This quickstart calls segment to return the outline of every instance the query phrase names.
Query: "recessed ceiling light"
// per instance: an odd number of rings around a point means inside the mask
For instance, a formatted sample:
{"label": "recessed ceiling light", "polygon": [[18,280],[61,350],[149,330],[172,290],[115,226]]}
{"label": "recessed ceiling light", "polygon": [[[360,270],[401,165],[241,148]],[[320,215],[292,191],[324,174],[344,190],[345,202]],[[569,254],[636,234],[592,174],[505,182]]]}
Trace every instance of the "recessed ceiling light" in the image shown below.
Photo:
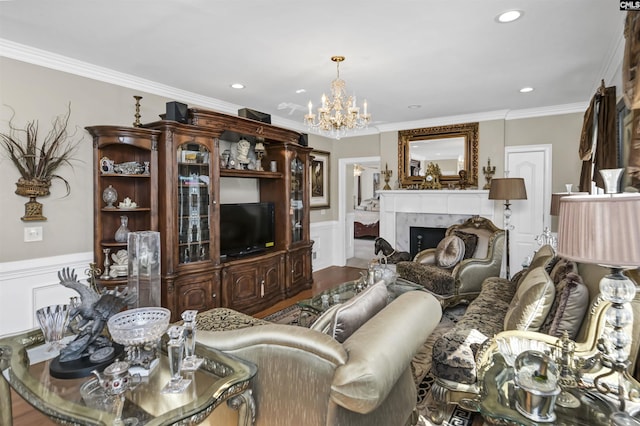
{"label": "recessed ceiling light", "polygon": [[535,89],[531,87],[524,87],[520,89],[520,92],[523,93],[528,93],[533,91]]}
{"label": "recessed ceiling light", "polygon": [[413,104],[414,105],[409,105],[408,108],[411,109],[418,109],[422,107],[421,105]]}
{"label": "recessed ceiling light", "polygon": [[298,94],[304,93],[307,91],[304,89],[297,89],[296,92]]}
{"label": "recessed ceiling light", "polygon": [[246,87],[243,84],[239,83],[234,83],[230,85],[232,86],[231,87],[235,89],[242,89]]}
{"label": "recessed ceiling light", "polygon": [[497,16],[496,20],[501,23],[507,23],[512,22],[522,17],[523,13],[522,11],[516,10],[510,10],[512,11],[508,11],[504,12]]}

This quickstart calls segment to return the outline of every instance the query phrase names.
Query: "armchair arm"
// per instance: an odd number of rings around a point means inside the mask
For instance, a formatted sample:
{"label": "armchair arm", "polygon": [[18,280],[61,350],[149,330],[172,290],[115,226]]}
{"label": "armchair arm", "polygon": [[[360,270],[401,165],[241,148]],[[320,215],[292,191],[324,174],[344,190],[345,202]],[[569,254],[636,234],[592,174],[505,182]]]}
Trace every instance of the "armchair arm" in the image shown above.
{"label": "armchair arm", "polygon": [[414,262],[426,264],[434,264],[436,263],[435,258],[435,253],[436,249],[434,248],[430,248],[421,251],[416,254],[413,260]]}
{"label": "armchair arm", "polygon": [[504,232],[496,232],[496,233],[489,245],[487,257],[483,258],[471,258],[463,260],[453,269],[452,274],[456,283],[456,290],[457,294],[472,293],[479,293],[483,282],[487,278],[500,276],[504,247]]}

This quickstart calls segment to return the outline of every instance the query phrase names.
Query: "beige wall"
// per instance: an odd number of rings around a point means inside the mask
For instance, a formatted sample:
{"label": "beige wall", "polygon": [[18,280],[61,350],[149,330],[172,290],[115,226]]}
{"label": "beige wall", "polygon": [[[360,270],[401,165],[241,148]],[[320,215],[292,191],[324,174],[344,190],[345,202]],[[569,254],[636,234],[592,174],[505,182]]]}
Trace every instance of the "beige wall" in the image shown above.
{"label": "beige wall", "polygon": [[[43,214],[49,219],[45,222],[24,222],[20,220],[24,213],[24,204],[28,199],[14,194],[15,184],[19,177],[18,172],[4,155],[0,156],[0,262],[10,261],[92,251],[93,227],[93,153],[91,136],[84,130],[85,126],[104,124],[131,126],[134,120],[134,94],[143,96],[141,112],[143,122],[155,120],[164,110],[168,99],[29,64],[0,57],[1,78],[0,83],[0,130],[6,133],[12,112],[7,106],[15,110],[14,124],[21,128],[30,120],[39,120],[39,138],[43,138],[50,129],[51,120],[56,116],[65,113],[69,102],[71,106],[71,115],[68,131],[76,131],[76,139],[82,139],[73,168],[65,167],[58,172],[70,182],[71,194],[64,198],[64,183],[54,181],[50,196],[38,199],[44,206]],[[23,243],[25,226],[41,226],[43,230],[43,242]]]}
{"label": "beige wall", "polygon": [[[165,109],[165,102],[172,100],[134,90],[0,57],[0,105],[0,130],[5,131],[12,111],[3,105],[9,105],[16,111],[15,124],[22,127],[30,119],[39,119],[41,136],[45,134],[53,117],[64,112],[69,101],[72,109],[70,128],[76,128],[82,141],[74,168],[64,168],[59,172],[70,182],[72,193],[64,198],[64,185],[54,182],[51,195],[41,199],[48,221],[29,224],[21,221],[27,199],[14,194],[18,173],[6,158],[0,158],[0,262],[28,259],[91,251],[93,234],[92,142],[83,127],[100,124],[131,126],[134,116],[134,95],[142,95],[141,110],[143,122],[154,121]],[[479,166],[479,185],[485,184],[481,170],[489,157],[497,169],[496,176],[503,176],[504,145],[553,144],[553,191],[563,191],[565,182],[577,184],[580,167],[576,152],[582,123],[582,113],[528,119],[484,121],[480,123]],[[387,163],[393,175],[389,184],[394,188],[397,180],[397,132],[386,132],[380,134],[333,140],[316,135],[309,134],[309,147],[330,152],[330,209],[310,211],[312,223],[338,219],[338,160],[344,158],[381,156],[381,171]],[[43,242],[23,243],[23,235],[25,226],[43,226]]]}

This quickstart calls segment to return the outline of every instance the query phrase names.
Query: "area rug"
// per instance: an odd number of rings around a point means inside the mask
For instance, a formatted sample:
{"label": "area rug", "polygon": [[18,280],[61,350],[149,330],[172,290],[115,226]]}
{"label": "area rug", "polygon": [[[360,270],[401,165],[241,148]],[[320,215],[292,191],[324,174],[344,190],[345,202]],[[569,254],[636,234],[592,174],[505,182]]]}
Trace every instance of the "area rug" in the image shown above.
{"label": "area rug", "polygon": [[[417,406],[421,416],[419,426],[428,426],[433,424],[429,421],[429,395],[434,379],[430,372],[432,348],[435,341],[452,327],[465,312],[467,306],[458,306],[444,310],[441,320],[412,362],[412,368],[416,379],[417,393]],[[471,426],[475,424],[483,424],[476,421],[478,416],[452,404],[446,416],[447,420],[442,425],[459,426]],[[293,305],[267,316],[263,319],[271,322],[299,326],[299,320],[301,309],[298,305]]]}

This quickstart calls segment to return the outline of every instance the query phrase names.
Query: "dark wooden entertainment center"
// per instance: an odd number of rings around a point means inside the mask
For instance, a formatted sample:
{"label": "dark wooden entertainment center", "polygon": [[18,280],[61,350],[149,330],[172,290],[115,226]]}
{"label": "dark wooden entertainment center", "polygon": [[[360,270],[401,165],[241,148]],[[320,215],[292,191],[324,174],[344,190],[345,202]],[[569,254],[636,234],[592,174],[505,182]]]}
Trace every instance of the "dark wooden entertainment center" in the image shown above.
{"label": "dark wooden entertainment center", "polygon": [[[94,138],[94,260],[101,269],[105,261],[104,248],[110,248],[112,253],[127,248],[126,242],[118,243],[113,239],[122,215],[128,215],[130,231],[153,230],[161,232],[162,305],[170,309],[174,321],[186,309],[204,310],[222,306],[250,314],[257,312],[312,286],[311,247],[309,232],[309,148],[299,144],[300,133],[249,119],[206,110],[191,108],[188,124],[165,120],[146,124],[139,128],[108,126],[94,126],[86,128]],[[235,258],[220,256],[220,193],[221,177],[226,177],[256,180],[259,202],[272,202],[275,207],[275,246],[257,254]],[[222,164],[221,145],[234,147],[242,139],[250,141],[252,150],[257,142],[262,142],[266,151],[261,161],[264,171]],[[131,174],[106,173],[101,167],[105,157],[117,164],[128,162],[148,163],[148,172]],[[110,184],[118,191],[118,202],[128,196],[138,204],[132,209],[106,208],[102,193]],[[126,276],[97,281],[102,286],[126,285]],[[269,171],[272,160],[276,165],[276,171]]]}

